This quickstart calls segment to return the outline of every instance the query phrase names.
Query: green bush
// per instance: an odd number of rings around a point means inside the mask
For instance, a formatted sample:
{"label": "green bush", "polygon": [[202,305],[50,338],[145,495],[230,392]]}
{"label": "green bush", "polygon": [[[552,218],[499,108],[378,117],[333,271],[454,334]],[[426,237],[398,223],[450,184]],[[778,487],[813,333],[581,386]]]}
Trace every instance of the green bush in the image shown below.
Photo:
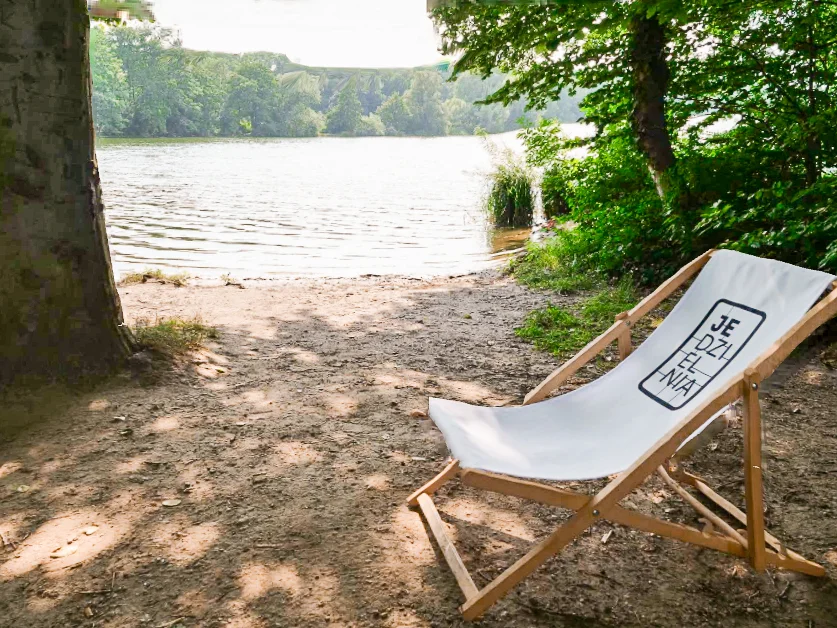
{"label": "green bush", "polygon": [[[815,183],[807,183],[802,168],[785,154],[760,145],[747,127],[703,139],[694,134],[680,138],[676,147],[678,164],[670,174],[688,209],[688,216],[662,204],[643,158],[625,130],[600,137],[586,157],[567,159],[564,150],[570,142],[542,137],[557,133],[551,126],[528,130],[526,139],[530,160],[544,165],[543,187],[554,197],[560,197],[569,209],[568,217],[576,226],[571,237],[564,237],[560,243],[560,261],[548,243],[544,251],[530,251],[528,259],[542,270],[572,259],[573,268],[615,277],[630,272],[640,283],[653,284],[670,275],[686,261],[709,248],[727,248],[832,272],[837,271],[837,175],[827,170]],[[537,276],[522,263],[523,273]]]}
{"label": "green bush", "polygon": [[626,135],[618,135],[611,138],[606,148],[582,158],[556,160],[546,168],[543,176],[544,184],[558,190],[570,209],[569,217],[576,225],[573,237],[564,241],[578,267],[616,277],[627,272],[635,273],[641,281],[649,281],[679,266],[682,259],[680,252],[682,248],[677,236],[677,224],[673,219],[662,220],[663,207],[641,155]]}
{"label": "green bush", "polygon": [[558,218],[559,217],[565,217],[571,212],[571,208],[568,198],[569,189],[568,185],[567,176],[571,172],[569,168],[553,168],[545,172],[541,182],[541,192],[544,211],[547,216]]}
{"label": "green bush", "polygon": [[532,178],[530,173],[518,164],[512,163],[500,164],[491,176],[490,188],[485,203],[487,211],[496,227],[514,227],[519,228],[532,226],[535,202],[532,187]]}
{"label": "green bush", "polygon": [[756,149],[756,141],[746,129],[732,131],[719,138],[719,145],[708,144],[695,148],[689,146],[684,163],[688,166],[691,186],[702,191],[700,221],[697,226],[700,239],[716,247],[720,246],[813,268],[837,273],[837,174],[832,169],[812,183],[806,181],[801,165],[786,155],[766,148]]}
{"label": "green bush", "polygon": [[357,136],[382,136],[386,134],[386,129],[384,124],[379,116],[375,114],[371,114],[362,117],[357,132]]}

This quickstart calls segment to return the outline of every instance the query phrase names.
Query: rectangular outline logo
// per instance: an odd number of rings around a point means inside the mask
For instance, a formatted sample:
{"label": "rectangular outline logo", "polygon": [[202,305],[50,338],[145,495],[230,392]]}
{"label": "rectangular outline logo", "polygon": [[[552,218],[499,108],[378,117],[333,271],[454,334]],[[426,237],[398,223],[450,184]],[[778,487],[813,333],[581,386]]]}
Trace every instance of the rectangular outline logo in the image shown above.
{"label": "rectangular outline logo", "polygon": [[[675,350],[647,376],[639,383],[638,388],[644,394],[670,410],[677,410],[682,408],[690,402],[703,390],[736,358],[743,348],[747,345],[766,319],[766,313],[748,306],[725,299],[719,299],[709,310],[697,326]],[[761,319],[746,339],[724,365],[719,369],[701,386],[679,406],[673,406],[655,395],[644,387],[645,383],[660,371],[662,367],[676,356],[690,340],[694,339],[697,333],[716,309],[722,303],[747,311],[760,317]]]}

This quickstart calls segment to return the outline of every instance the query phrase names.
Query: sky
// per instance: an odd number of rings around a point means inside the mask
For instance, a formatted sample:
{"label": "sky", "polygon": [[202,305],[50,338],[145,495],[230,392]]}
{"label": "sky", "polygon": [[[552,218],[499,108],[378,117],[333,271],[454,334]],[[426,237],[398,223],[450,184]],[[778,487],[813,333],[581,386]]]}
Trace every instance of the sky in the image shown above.
{"label": "sky", "polygon": [[426,12],[426,0],[151,0],[158,24],[179,29],[185,48],[239,53],[244,52],[265,51],[286,53],[293,61],[313,66],[359,67],[410,67],[434,63],[441,58],[433,25]]}

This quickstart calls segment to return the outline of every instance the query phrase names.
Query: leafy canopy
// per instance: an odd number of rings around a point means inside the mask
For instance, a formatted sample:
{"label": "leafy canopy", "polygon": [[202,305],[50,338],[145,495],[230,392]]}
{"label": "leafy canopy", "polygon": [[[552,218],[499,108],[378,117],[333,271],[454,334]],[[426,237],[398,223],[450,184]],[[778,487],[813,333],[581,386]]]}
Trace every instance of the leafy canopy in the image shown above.
{"label": "leafy canopy", "polygon": [[[687,3],[670,0],[627,0],[623,2],[449,2],[434,11],[446,53],[462,52],[454,73],[473,72],[485,78],[499,72],[508,78],[485,101],[509,103],[525,97],[534,107],[567,91],[584,95],[580,108],[597,130],[592,138],[571,141],[560,134],[560,126],[546,122],[524,133],[530,162],[544,168],[543,193],[548,212],[568,215],[578,225],[572,237],[563,237],[566,257],[611,274],[634,270],[650,281],[681,264],[688,244],[697,249],[721,245],[809,266],[837,270],[837,109],[834,97],[837,86],[837,3],[814,0],[694,0]],[[660,88],[664,129],[673,147],[677,202],[693,211],[697,218],[688,224],[678,220],[659,198],[631,119],[639,103],[632,57],[643,44],[631,24],[651,17],[663,27],[665,72],[671,79]],[[570,152],[584,144],[586,153]]]}

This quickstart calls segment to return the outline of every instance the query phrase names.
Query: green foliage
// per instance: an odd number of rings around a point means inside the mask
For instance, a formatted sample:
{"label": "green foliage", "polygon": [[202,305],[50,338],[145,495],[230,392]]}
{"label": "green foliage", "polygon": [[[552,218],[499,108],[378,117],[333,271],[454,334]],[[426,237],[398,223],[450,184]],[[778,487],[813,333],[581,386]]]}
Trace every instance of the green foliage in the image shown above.
{"label": "green foliage", "polygon": [[577,253],[581,243],[577,233],[572,230],[559,229],[547,239],[541,242],[527,244],[526,252],[524,256],[511,262],[510,269],[518,281],[532,288],[552,290],[562,294],[571,294],[596,288],[605,284],[604,276],[588,268],[586,256]]}
{"label": "green foliage", "polygon": [[409,129],[404,130],[413,135],[426,135],[430,136],[446,134],[446,123],[442,101],[443,79],[439,73],[431,71],[418,71],[413,77],[410,88],[404,95],[404,102],[411,115]]}
{"label": "green foliage", "polygon": [[120,59],[116,54],[112,40],[107,35],[104,27],[100,25],[90,29],[90,47],[91,69],[93,83],[98,87],[94,92],[92,98],[93,113],[96,132],[103,135],[118,135],[125,127],[127,83]]}
{"label": "green foliage", "polygon": [[[609,143],[598,152],[571,159],[562,148],[544,168],[543,187],[550,190],[551,204],[554,209],[556,196],[566,207],[562,209],[575,224],[572,237],[563,239],[564,246],[571,249],[577,263],[602,274],[615,275],[626,272],[635,272],[641,281],[652,281],[669,273],[682,263],[682,245],[676,217],[666,215],[642,156],[625,130],[608,137]],[[555,132],[550,125],[527,131],[526,144],[535,143],[534,154],[551,144],[539,135]]]}
{"label": "green foliage", "polygon": [[[626,46],[625,24],[630,14],[640,3],[569,2],[553,3],[469,3],[451,5],[434,10],[434,16],[442,36],[443,52],[450,54],[462,52],[454,68],[454,77],[469,72],[484,78],[500,75],[500,79],[482,99],[508,104],[523,98],[531,108],[542,109],[565,94],[583,90],[606,90],[611,93],[613,112],[626,106],[629,85],[624,79],[629,73],[626,56],[618,53]],[[573,121],[579,116],[568,116]]]}
{"label": "green foliage", "polygon": [[517,156],[511,149],[503,147],[491,141],[482,130],[478,130],[485,142],[494,164],[494,170],[488,175],[488,189],[484,201],[484,206],[495,227],[514,227],[519,228],[532,226],[535,206],[534,175],[523,158]]}
{"label": "green foliage", "polygon": [[[380,106],[377,112],[388,133],[394,135],[408,135],[431,136],[446,135],[449,130],[446,104],[443,100],[444,83],[441,75],[434,71],[418,71],[413,74],[409,89],[402,94],[394,94]],[[474,108],[464,103],[465,107]]]}
{"label": "green foliage", "polygon": [[363,114],[363,110],[354,81],[350,81],[339,93],[336,104],[328,113],[326,131],[331,134],[348,135],[356,135],[361,125]]}
{"label": "green foliage", "polygon": [[[782,154],[777,165],[769,148],[761,149],[740,137],[749,131],[742,125],[703,144],[684,139],[677,146],[679,172],[696,192],[691,195],[699,220],[690,238],[696,250],[724,247],[814,268],[837,271],[837,177],[826,174],[811,185],[804,185],[804,176],[788,177]],[[676,218],[664,210],[641,156],[627,136],[612,138],[607,146],[582,158],[569,158],[561,151],[544,169],[543,186],[568,204],[570,219],[576,224],[571,236],[562,236],[562,250],[568,249],[576,264],[609,276],[631,271],[642,283],[655,283],[669,275],[686,260],[684,234]],[[535,136],[552,130],[544,127],[527,132],[527,144],[532,140],[530,155],[536,160],[549,142]]]}
{"label": "green foliage", "polygon": [[552,305],[533,311],[526,319],[523,325],[515,330],[518,336],[533,343],[535,347],[563,358],[575,353],[613,324],[616,315],[629,309],[635,305],[638,299],[635,288],[629,280],[624,279],[614,286],[607,287],[581,302],[579,308],[572,310]]}
{"label": "green foliage", "polygon": [[[639,280],[654,283],[703,249],[722,246],[837,272],[834,193],[837,179],[837,57],[832,52],[837,36],[837,4],[812,0],[743,1],[707,0],[685,3],[668,0],[645,0],[619,3],[453,3],[435,11],[446,52],[462,52],[453,74],[471,72],[485,78],[501,72],[506,79],[486,100],[507,103],[523,97],[536,107],[565,93],[585,94],[580,107],[597,132],[591,139],[573,142],[561,137],[553,124],[535,125],[525,136],[530,163],[543,169],[544,206],[551,215],[566,215],[577,226],[565,244],[582,267],[611,276],[632,271]],[[648,159],[638,148],[636,73],[632,63],[642,46],[632,27],[636,19],[651,16],[660,22],[666,41],[665,73],[671,80],[657,85],[665,111],[665,129],[654,129],[672,140],[675,161],[656,182],[649,176]],[[720,132],[710,126],[723,120],[731,130]]]}
{"label": "green foliage", "polygon": [[411,113],[402,94],[394,94],[378,109],[377,114],[385,126],[387,135],[402,135],[408,132],[411,127]]}
{"label": "green foliage", "polygon": [[383,122],[379,116],[375,114],[371,114],[362,117],[357,130],[357,135],[362,136],[382,136],[386,134],[386,128]]}
{"label": "green foliage", "polygon": [[151,350],[173,358],[201,348],[208,339],[218,338],[217,328],[205,326],[198,316],[193,319],[187,320],[177,318],[157,319],[153,322],[149,319],[138,319],[132,331],[140,348]]}
{"label": "green foliage", "polygon": [[720,246],[756,255],[775,258],[813,268],[821,268],[830,272],[837,272],[837,176],[822,177],[811,186],[800,188],[788,182],[777,181],[770,187],[763,187],[752,192],[742,191],[735,195],[727,195],[723,201],[717,201],[704,210],[699,228],[702,237]]}
{"label": "green foliage", "polygon": [[254,60],[247,60],[240,65],[232,76],[230,84],[231,90],[228,96],[223,114],[227,129],[232,134],[249,134],[255,137],[273,136],[277,134],[279,123],[278,109],[279,99],[279,81],[270,68]]}
{"label": "green foliage", "polygon": [[277,135],[292,137],[315,137],[326,128],[326,117],[315,109],[321,102],[321,93],[319,79],[305,71],[296,71],[283,74],[278,77],[279,89],[278,98],[277,115],[280,121],[278,126]]}

